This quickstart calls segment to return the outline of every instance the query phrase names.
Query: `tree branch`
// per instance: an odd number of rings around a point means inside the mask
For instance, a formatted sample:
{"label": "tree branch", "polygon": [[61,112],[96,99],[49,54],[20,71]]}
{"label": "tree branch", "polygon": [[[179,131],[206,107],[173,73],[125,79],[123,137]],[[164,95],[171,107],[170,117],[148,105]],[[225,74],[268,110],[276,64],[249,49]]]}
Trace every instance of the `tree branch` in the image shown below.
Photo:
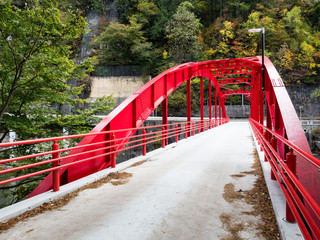
{"label": "tree branch", "polygon": [[[44,24],[41,24],[38,35],[35,40],[34,43],[31,48],[29,52],[25,58],[25,59],[29,59],[30,57],[35,51],[33,51],[33,50],[37,44],[40,38],[42,29]],[[44,42],[43,42],[39,45],[41,46]],[[36,48],[36,52],[37,50],[38,49],[40,48]]]}
{"label": "tree branch", "polygon": [[2,31],[0,30],[1,35],[4,40],[4,41],[9,48],[11,53],[13,56],[15,64],[16,67],[17,65],[17,59],[14,51],[11,46],[9,42],[5,37]]}
{"label": "tree branch", "polygon": [[19,105],[18,113],[21,115],[21,110],[24,104],[26,103],[25,98],[21,101],[20,107]]}
{"label": "tree branch", "polygon": [[16,85],[14,89],[16,90],[17,89],[22,86],[27,84],[31,82],[37,77],[40,76],[38,74],[34,76],[32,78],[26,82]]}
{"label": "tree branch", "polygon": [[22,62],[19,66],[15,75],[15,77],[10,90],[8,96],[6,100],[2,106],[0,112],[0,120],[2,120],[4,114],[7,109],[15,91],[15,87],[19,80],[20,80],[22,72],[24,62]]}

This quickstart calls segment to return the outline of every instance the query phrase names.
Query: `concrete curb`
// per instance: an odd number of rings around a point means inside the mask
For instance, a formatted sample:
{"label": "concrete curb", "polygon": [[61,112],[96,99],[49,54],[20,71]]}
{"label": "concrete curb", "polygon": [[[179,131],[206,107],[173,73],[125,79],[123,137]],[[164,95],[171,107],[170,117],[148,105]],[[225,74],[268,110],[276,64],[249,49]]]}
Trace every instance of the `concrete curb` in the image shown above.
{"label": "concrete curb", "polygon": [[[65,185],[61,186],[58,192],[49,191],[44,193],[9,206],[4,208],[0,209],[0,222],[3,222],[20,215],[37,207],[45,203],[55,200],[75,191],[80,188],[94,182],[99,180],[105,177],[110,173],[124,170],[134,164],[140,161],[145,160],[161,152],[166,151],[171,148],[177,145],[177,143],[173,143],[165,148],[160,148],[150,152],[145,156],[139,156],[126,161],[116,165],[116,168],[108,168],[88,176]],[[185,141],[185,139],[179,141],[179,143]]]}
{"label": "concrete curb", "polygon": [[270,197],[275,214],[277,223],[279,229],[281,240],[300,240],[304,239],[304,238],[297,223],[290,223],[285,220],[286,212],[286,200],[284,195],[276,180],[271,180],[271,167],[269,163],[264,161],[264,152],[260,151],[260,147],[258,144],[250,125],[252,135],[259,158],[264,175]]}

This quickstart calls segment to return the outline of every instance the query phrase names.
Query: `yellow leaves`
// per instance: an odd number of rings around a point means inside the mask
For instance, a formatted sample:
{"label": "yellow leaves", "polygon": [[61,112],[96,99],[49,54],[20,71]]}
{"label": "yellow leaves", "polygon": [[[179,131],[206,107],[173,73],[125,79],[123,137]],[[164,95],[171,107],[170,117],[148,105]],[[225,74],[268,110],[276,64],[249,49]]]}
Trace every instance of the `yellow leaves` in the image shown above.
{"label": "yellow leaves", "polygon": [[208,56],[211,56],[213,55],[218,51],[211,48],[209,50],[205,51]]}
{"label": "yellow leaves", "polygon": [[311,45],[305,41],[300,44],[301,52],[300,56],[299,61],[302,66],[307,67],[310,69],[312,69],[317,66],[316,65],[314,57],[315,57],[317,52],[315,48]]}
{"label": "yellow leaves", "polygon": [[229,54],[232,45],[230,40],[231,40],[235,37],[234,32],[234,28],[233,23],[228,21],[225,21],[224,20],[223,25],[219,31],[221,38],[220,37],[221,41],[216,45],[216,50],[215,50],[211,48],[210,49],[206,51],[206,54],[210,56],[214,55],[217,53],[219,53],[219,57],[224,57],[228,52]]}
{"label": "yellow leaves", "polygon": [[262,14],[261,12],[257,12],[255,11],[253,12],[249,15],[248,20],[249,23],[255,23],[253,24],[258,23],[260,22],[260,17]]}
{"label": "yellow leaves", "polygon": [[219,53],[225,54],[229,52],[229,45],[228,47],[227,43],[223,42],[220,42],[218,46],[218,49]]}
{"label": "yellow leaves", "polygon": [[317,66],[316,65],[315,63],[310,63],[309,69],[310,68],[311,69]]}
{"label": "yellow leaves", "polygon": [[224,28],[219,31],[220,33],[223,37],[226,42],[228,39],[232,39],[234,38],[233,27],[231,22],[227,21],[223,22]]}
{"label": "yellow leaves", "polygon": [[315,50],[315,48],[311,45],[307,43],[305,42],[306,41],[302,42],[300,46],[302,50],[302,52],[304,55],[311,56],[314,54]]}
{"label": "yellow leaves", "polygon": [[283,44],[279,50],[277,54],[277,58],[279,59],[280,63],[280,67],[284,69],[292,69],[292,68],[294,64],[294,56],[293,52],[289,49],[287,44]]}
{"label": "yellow leaves", "polygon": [[266,26],[269,30],[273,30],[275,28],[275,24],[273,23],[273,19],[268,16],[266,16],[261,19],[262,26]]}
{"label": "yellow leaves", "polygon": [[200,78],[198,77],[194,77],[196,78],[192,79],[192,83],[199,84],[200,84]]}
{"label": "yellow leaves", "polygon": [[163,52],[163,59],[167,59],[168,57],[168,53],[165,49]]}

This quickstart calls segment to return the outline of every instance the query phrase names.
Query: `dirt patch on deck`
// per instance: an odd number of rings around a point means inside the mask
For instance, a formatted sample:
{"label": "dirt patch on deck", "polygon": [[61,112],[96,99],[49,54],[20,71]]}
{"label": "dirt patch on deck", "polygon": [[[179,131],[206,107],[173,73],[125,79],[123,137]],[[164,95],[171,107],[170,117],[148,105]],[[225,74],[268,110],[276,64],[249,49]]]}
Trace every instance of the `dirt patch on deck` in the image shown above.
{"label": "dirt patch on deck", "polygon": [[88,189],[95,189],[103,185],[103,184],[110,183],[116,186],[124,184],[129,182],[129,178],[133,176],[133,173],[121,172],[111,172],[106,177],[101,179],[97,181],[82,187],[75,191],[66,195],[61,198],[45,203],[36,208],[26,212],[18,216],[4,222],[0,223],[0,234],[4,231],[9,229],[14,226],[18,223],[27,219],[43,213],[47,211],[55,210],[64,206],[68,204],[70,200],[76,197],[82,191]]}
{"label": "dirt patch on deck", "polygon": [[133,174],[132,173],[120,172],[113,172],[115,173],[111,173],[107,176],[111,177],[112,180],[109,182],[115,186],[121,185],[125,184],[129,182],[129,178],[133,176]]}
{"label": "dirt patch on deck", "polygon": [[231,215],[229,214],[222,213],[219,217],[223,225],[223,228],[230,233],[221,240],[237,240],[244,239],[239,236],[240,231],[244,230],[245,227],[243,223],[238,223],[234,222]]}
{"label": "dirt patch on deck", "polygon": [[255,149],[254,156],[255,161],[252,167],[254,169],[254,173],[258,176],[252,189],[246,192],[245,201],[249,204],[253,205],[255,215],[260,215],[264,223],[258,225],[258,228],[264,237],[265,239],[269,240],[280,239],[280,235],[271,201],[267,187],[262,170],[259,159],[258,154]]}
{"label": "dirt patch on deck", "polygon": [[243,197],[242,191],[241,189],[237,191],[234,190],[234,184],[230,183],[228,184],[226,184],[224,188],[224,192],[223,196],[226,201],[230,203],[234,202],[236,200],[242,199]]}
{"label": "dirt patch on deck", "polygon": [[150,158],[147,158],[147,159],[139,161],[133,164],[126,168],[124,169],[126,169],[139,166],[143,164],[148,161],[150,161]]}
{"label": "dirt patch on deck", "polygon": [[232,176],[230,177],[237,178],[241,178],[247,176],[243,174],[234,174],[229,176]]}
{"label": "dirt patch on deck", "polygon": [[[262,237],[267,240],[280,240],[280,236],[270,198],[263,174],[257,152],[255,150],[253,155],[254,159],[254,162],[251,167],[253,171],[248,171],[242,172],[239,174],[230,175],[235,179],[242,178],[248,175],[255,175],[256,177],[253,189],[247,191],[235,190],[234,184],[230,183],[226,184],[224,188],[224,192],[223,196],[225,200],[231,204],[238,201],[243,201],[253,207],[253,211],[244,211],[241,213],[250,216],[260,216],[262,222],[253,223],[248,225],[254,226],[254,230],[257,231],[257,235]],[[233,240],[242,239],[238,233],[243,230],[243,223],[241,220],[241,216],[235,216],[232,214],[221,213],[220,218],[223,224],[223,228],[229,233],[223,240]]]}

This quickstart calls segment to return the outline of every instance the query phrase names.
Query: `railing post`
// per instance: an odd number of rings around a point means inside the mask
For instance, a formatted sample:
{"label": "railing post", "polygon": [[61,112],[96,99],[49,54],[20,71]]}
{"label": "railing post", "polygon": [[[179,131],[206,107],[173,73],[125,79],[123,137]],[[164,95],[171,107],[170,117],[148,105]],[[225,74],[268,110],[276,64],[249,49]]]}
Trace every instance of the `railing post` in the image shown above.
{"label": "railing post", "polygon": [[112,153],[113,151],[114,153],[111,154],[111,159],[110,157],[111,163],[110,161],[111,167],[111,168],[115,168],[116,166],[116,154],[114,151],[116,150],[115,145],[115,135],[116,134],[112,133],[111,138],[111,143],[113,147],[111,149]]}
{"label": "railing post", "polygon": [[268,141],[267,136],[267,131],[265,131],[267,130],[263,131],[263,136],[266,140],[267,141]]}
{"label": "railing post", "polygon": [[187,121],[190,126],[191,118],[191,79],[188,79],[187,82]]}
{"label": "railing post", "polygon": [[[291,150],[286,154],[286,157],[287,165],[291,172],[295,175],[296,175],[296,160],[297,158],[296,154],[293,153],[293,149],[289,149]],[[288,203],[286,201],[286,220],[291,223],[294,223],[295,221],[295,219],[291,209]]]}
{"label": "railing post", "polygon": [[201,122],[202,124],[201,120],[197,123],[199,124],[198,127],[198,133],[200,133],[201,129]]}
{"label": "railing post", "polygon": [[165,148],[165,127],[163,127],[162,130],[162,148]]}
{"label": "railing post", "polygon": [[212,101],[211,92],[211,86],[212,88],[211,84],[211,80],[209,78],[208,80],[208,96],[209,114],[210,128],[211,130],[211,126],[212,112],[212,103],[211,99]]}
{"label": "railing post", "polygon": [[[267,143],[268,142],[268,138],[267,140],[268,134],[267,133],[269,132],[266,131],[265,130],[263,135]],[[264,153],[264,161],[267,162],[268,160],[266,153],[265,151]]]}
{"label": "railing post", "polygon": [[215,121],[216,123],[217,115],[217,89],[218,89],[215,85]]}
{"label": "railing post", "polygon": [[[204,107],[203,103],[204,101],[203,86],[203,77],[200,77],[200,112],[202,124],[205,122],[203,122],[204,120]],[[202,133],[204,130],[204,125],[202,125],[201,130]]]}
{"label": "railing post", "polygon": [[[57,170],[53,170],[53,190],[54,192],[59,191],[60,187],[60,182],[59,169],[55,169]],[[52,146],[52,151],[60,150],[59,149],[59,145],[55,140],[54,143]],[[59,157],[59,153],[53,153],[52,155],[52,159],[58,159]],[[55,160],[57,161],[52,162],[52,167],[57,167],[59,164],[59,160]]]}
{"label": "railing post", "polygon": [[[168,143],[168,139],[166,137],[167,133],[166,135],[168,128],[168,98],[166,97],[162,102],[162,123],[165,129],[164,133],[165,133],[164,137],[165,141],[165,145],[169,144]],[[165,95],[167,90],[168,89],[165,89]],[[166,80],[165,83],[166,85]]]}
{"label": "railing post", "polygon": [[143,136],[143,140],[142,151],[144,157],[146,154],[146,132],[144,128],[142,134],[143,134],[142,138]]}
{"label": "railing post", "polygon": [[185,124],[185,139],[189,138],[188,137],[188,128],[187,130],[188,124]]}
{"label": "railing post", "polygon": [[260,144],[261,146],[261,142],[259,137],[258,132],[260,132],[259,126],[257,126],[257,131],[256,138],[257,142],[260,147],[260,152],[262,150]]}
{"label": "railing post", "polygon": [[177,144],[178,140],[178,128],[176,123],[175,125],[175,141]]}
{"label": "railing post", "polygon": [[[275,137],[273,136],[272,135],[271,144],[272,148],[276,151],[277,151],[277,141]],[[272,169],[271,167],[271,178],[272,180],[276,180],[275,174]]]}
{"label": "railing post", "polygon": [[193,121],[192,126],[192,134],[194,137],[195,133],[195,125]]}

